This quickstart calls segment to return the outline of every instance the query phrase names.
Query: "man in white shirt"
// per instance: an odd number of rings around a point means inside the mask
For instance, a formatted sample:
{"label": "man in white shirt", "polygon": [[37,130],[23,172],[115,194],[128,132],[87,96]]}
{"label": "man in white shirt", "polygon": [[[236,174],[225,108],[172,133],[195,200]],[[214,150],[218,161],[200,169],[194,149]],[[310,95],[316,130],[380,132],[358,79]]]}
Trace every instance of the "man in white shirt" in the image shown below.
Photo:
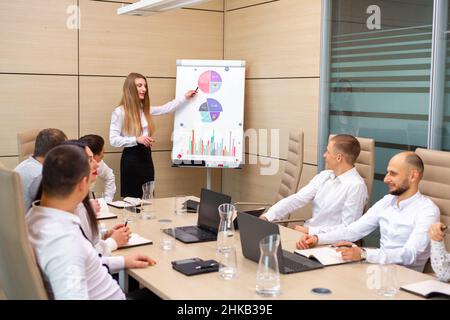
{"label": "man in white shirt", "polygon": [[[298,249],[305,249],[320,244],[328,244],[335,243],[344,260],[353,261],[365,260],[370,263],[378,263],[382,264],[389,263],[400,264],[415,270],[421,273],[430,255],[430,239],[427,234],[429,227],[439,220],[439,209],[429,198],[421,194],[418,190],[418,186],[423,174],[424,166],[419,156],[413,152],[404,152],[396,155],[389,162],[384,180],[388,187],[390,193],[376,203],[357,221],[349,225],[327,233],[316,235],[304,235],[297,243]],[[370,233],[379,226],[381,236],[379,249],[360,248],[347,241],[357,241]]]}
{"label": "man in white shirt", "polygon": [[[42,177],[42,195],[40,204],[35,203],[26,216],[26,221],[29,233],[29,238],[32,245],[47,288],[50,296],[56,299],[97,299],[101,300],[110,299],[125,299],[124,295],[117,283],[111,276],[103,265],[97,252],[89,241],[83,234],[80,223],[80,219],[74,214],[75,208],[85,198],[89,191],[89,184],[90,166],[84,150],[76,146],[64,145],[55,148],[48,153],[43,164]],[[134,259],[126,262],[126,268],[132,268],[143,264],[150,265],[156,263],[147,256],[135,255]]]}
{"label": "man in white shirt", "polygon": [[36,137],[34,153],[27,159],[23,161],[14,169],[19,175],[21,179],[24,200],[25,212],[28,211],[37,193],[41,180],[42,165],[46,154],[53,148],[67,140],[66,134],[58,129],[48,128],[40,131]]}
{"label": "man in white shirt", "polygon": [[330,231],[342,226],[346,226],[357,220],[362,215],[364,206],[368,198],[367,188],[364,181],[356,170],[354,164],[360,153],[361,148],[357,139],[350,135],[336,135],[331,139],[323,156],[325,160],[328,170],[324,170],[313,178],[308,184],[295,194],[283,199],[271,207],[261,218],[269,221],[282,219],[290,213],[304,206],[311,201],[313,202],[313,211],[312,218],[306,221],[304,226],[296,226],[296,230],[312,235]]}
{"label": "man in white shirt", "polygon": [[104,140],[101,136],[93,134],[85,135],[78,140],[86,143],[93,153],[94,154],[94,158],[98,164],[97,173],[97,178],[101,179],[104,183],[104,189],[103,193],[104,199],[108,202],[113,201],[116,190],[115,177],[112,169],[103,161],[105,149],[104,148]]}

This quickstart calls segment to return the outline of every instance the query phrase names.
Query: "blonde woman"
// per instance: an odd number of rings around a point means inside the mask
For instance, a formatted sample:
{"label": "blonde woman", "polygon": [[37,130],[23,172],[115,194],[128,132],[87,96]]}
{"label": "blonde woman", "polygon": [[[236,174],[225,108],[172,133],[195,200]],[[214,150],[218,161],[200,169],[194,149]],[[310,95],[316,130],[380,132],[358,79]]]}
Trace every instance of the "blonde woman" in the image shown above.
{"label": "blonde woman", "polygon": [[121,159],[120,169],[121,183],[121,197],[136,197],[140,198],[142,195],[142,185],[148,181],[154,181],[154,169],[151,152],[151,148],[154,141],[152,137],[155,131],[155,125],[153,121],[153,116],[165,114],[172,112],[184,105],[186,101],[196,95],[196,91],[192,90],[188,91],[182,98],[173,100],[160,107],[150,106],[150,101],[146,79],[143,75],[136,73],[130,73],[125,80],[123,87],[123,95],[119,106],[112,113],[110,128],[110,144],[114,147],[120,148],[124,147]]}

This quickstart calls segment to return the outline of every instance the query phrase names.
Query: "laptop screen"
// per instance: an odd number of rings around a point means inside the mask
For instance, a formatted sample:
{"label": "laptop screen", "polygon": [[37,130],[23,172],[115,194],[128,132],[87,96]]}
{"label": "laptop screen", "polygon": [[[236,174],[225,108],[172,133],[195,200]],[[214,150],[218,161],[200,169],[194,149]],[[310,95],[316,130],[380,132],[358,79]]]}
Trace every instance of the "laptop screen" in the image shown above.
{"label": "laptop screen", "polygon": [[201,193],[199,210],[198,219],[198,226],[217,233],[219,227],[220,221],[220,216],[218,210],[219,206],[224,203],[231,203],[231,197],[222,193],[212,191],[208,189],[202,188]]}
{"label": "laptop screen", "polygon": [[[259,244],[260,240],[269,235],[275,234],[279,234],[279,228],[276,224],[266,221],[245,213],[240,213],[237,218],[240,232],[240,236],[242,251],[244,256],[249,259],[253,261],[258,262],[260,257],[260,249]],[[281,242],[280,243],[277,254],[278,260],[281,268],[283,262]]]}

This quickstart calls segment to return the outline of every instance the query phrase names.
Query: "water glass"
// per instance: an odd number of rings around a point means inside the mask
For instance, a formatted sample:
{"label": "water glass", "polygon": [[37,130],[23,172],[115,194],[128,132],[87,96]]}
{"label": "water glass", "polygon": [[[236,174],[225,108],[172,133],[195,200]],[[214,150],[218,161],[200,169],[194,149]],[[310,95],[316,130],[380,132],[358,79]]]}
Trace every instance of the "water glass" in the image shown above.
{"label": "water glass", "polygon": [[224,247],[217,250],[218,256],[218,262],[220,263],[219,268],[219,273],[220,277],[226,280],[230,280],[236,278],[238,273],[237,262],[236,251],[235,247]]}
{"label": "water glass", "polygon": [[174,204],[174,213],[177,215],[183,216],[187,214],[186,200],[187,202],[186,196],[182,195],[178,195],[175,197]]}
{"label": "water glass", "polygon": [[161,219],[159,220],[158,220],[160,228],[160,241],[159,245],[162,250],[167,251],[171,250],[175,248],[175,229],[173,223],[173,221],[169,219]]}
{"label": "water glass", "polygon": [[399,288],[398,287],[396,273],[396,264],[381,264],[377,267],[379,267],[379,284],[377,287],[377,294],[387,297],[391,297],[395,296],[398,292]]}
{"label": "water glass", "polygon": [[140,210],[141,208],[141,217],[145,220],[157,218],[156,217],[154,210],[153,202],[154,194],[154,181],[150,181],[142,185],[143,195]]}
{"label": "water glass", "polygon": [[131,222],[135,220],[138,216],[137,214],[138,210],[137,211],[137,206],[132,205],[128,205],[124,207],[123,212],[123,217],[125,221]]}

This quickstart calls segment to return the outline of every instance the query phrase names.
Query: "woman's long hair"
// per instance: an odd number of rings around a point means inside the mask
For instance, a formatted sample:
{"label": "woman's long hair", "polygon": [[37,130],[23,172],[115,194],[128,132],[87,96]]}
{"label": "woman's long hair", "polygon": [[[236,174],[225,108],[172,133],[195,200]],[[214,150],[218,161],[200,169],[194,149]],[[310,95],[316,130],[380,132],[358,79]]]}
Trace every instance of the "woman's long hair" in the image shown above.
{"label": "woman's long hair", "polygon": [[[141,106],[148,124],[148,136],[153,135],[155,130],[155,126],[150,111],[150,106],[149,91],[146,78],[142,75],[137,73],[130,73],[125,80],[123,87],[123,94],[120,103],[123,106],[125,115],[124,120],[124,125],[123,130],[125,134],[132,135],[138,137],[143,134],[143,129],[141,123]],[[147,89],[143,102],[139,97],[135,82],[136,79],[144,79]]]}

